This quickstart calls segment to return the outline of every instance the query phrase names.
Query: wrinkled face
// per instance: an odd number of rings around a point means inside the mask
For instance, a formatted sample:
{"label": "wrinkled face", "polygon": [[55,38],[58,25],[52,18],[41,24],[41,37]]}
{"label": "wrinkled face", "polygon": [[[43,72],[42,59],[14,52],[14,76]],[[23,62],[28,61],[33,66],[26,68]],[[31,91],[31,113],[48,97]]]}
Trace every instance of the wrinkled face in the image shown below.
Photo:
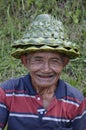
{"label": "wrinkled face", "polygon": [[26,65],[25,65],[29,71],[30,73],[33,86],[46,87],[56,86],[57,82],[59,78],[64,65],[63,66],[63,61],[61,57],[58,53],[48,52],[34,52],[36,53],[32,53],[28,55],[27,55],[26,59],[27,59]]}

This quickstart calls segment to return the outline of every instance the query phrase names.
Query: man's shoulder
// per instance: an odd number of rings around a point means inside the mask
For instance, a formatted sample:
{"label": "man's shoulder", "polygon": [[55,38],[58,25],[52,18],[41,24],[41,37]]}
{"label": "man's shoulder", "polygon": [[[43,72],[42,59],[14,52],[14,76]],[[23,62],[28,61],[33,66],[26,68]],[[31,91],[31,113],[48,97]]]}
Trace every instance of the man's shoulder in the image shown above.
{"label": "man's shoulder", "polygon": [[60,80],[59,89],[60,92],[62,90],[61,94],[62,92],[63,96],[64,97],[69,97],[82,101],[83,99],[83,95],[81,91],[75,87],[66,82],[62,80]]}
{"label": "man's shoulder", "polygon": [[17,87],[18,85],[18,87],[22,85],[23,85],[24,80],[26,79],[28,75],[24,75],[26,76],[16,77],[18,78],[12,78],[1,83],[0,86],[1,87],[4,89],[13,89]]}
{"label": "man's shoulder", "polygon": [[67,89],[68,94],[73,95],[79,97],[83,96],[82,92],[77,88],[65,82],[66,85],[65,85]]}

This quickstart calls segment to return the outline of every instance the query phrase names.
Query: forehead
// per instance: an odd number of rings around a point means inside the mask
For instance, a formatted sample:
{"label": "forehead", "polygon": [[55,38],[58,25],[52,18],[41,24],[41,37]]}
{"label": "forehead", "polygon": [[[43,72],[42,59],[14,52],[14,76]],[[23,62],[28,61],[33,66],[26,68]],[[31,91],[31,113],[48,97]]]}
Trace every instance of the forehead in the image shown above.
{"label": "forehead", "polygon": [[61,54],[56,52],[52,52],[44,51],[42,52],[33,52],[29,54],[30,57],[34,57],[47,58],[45,57],[49,58],[56,57],[61,58]]}

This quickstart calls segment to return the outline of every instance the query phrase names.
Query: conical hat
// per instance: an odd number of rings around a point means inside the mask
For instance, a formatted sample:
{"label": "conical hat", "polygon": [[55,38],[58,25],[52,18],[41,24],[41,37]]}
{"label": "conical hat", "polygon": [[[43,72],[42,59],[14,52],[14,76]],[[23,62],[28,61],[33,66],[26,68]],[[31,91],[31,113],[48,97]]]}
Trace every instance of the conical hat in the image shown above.
{"label": "conical hat", "polygon": [[23,36],[23,38],[14,42],[12,46],[13,48],[12,56],[18,59],[22,56],[21,55],[29,53],[33,51],[53,51],[65,54],[66,55],[70,58],[75,58],[79,56],[79,52],[77,46],[76,48],[76,44],[71,42],[72,41],[69,41],[66,34],[64,30],[64,27],[61,21],[58,20],[50,15],[46,14],[40,14],[42,15],[38,15],[36,18],[30,25],[27,29]]}

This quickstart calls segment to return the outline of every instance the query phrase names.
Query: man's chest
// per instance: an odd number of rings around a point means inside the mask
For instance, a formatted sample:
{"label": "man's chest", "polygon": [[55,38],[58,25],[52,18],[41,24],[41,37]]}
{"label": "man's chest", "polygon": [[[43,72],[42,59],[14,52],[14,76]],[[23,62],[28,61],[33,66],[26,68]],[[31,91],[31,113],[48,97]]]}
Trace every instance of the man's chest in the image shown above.
{"label": "man's chest", "polygon": [[[11,100],[11,104],[9,104],[9,119],[8,123],[11,122],[11,124],[9,124],[9,127],[17,129],[16,127],[10,125],[17,123],[20,127],[22,126],[21,124],[26,127],[26,130],[27,130],[27,128],[33,129],[34,130],[35,128],[37,129],[41,128],[41,130],[49,130],[47,129],[51,130],[52,127],[52,130],[56,129],[57,128],[61,127],[65,128],[66,127],[70,127],[71,125],[71,121],[70,123],[71,117],[70,118],[68,114],[67,111],[68,108],[62,101],[58,100],[54,97],[47,108],[45,109],[43,106],[43,102],[42,98],[38,95],[36,96],[24,95],[20,96],[21,95],[12,97],[10,98],[14,98]],[[21,129],[23,130],[22,127]]]}

